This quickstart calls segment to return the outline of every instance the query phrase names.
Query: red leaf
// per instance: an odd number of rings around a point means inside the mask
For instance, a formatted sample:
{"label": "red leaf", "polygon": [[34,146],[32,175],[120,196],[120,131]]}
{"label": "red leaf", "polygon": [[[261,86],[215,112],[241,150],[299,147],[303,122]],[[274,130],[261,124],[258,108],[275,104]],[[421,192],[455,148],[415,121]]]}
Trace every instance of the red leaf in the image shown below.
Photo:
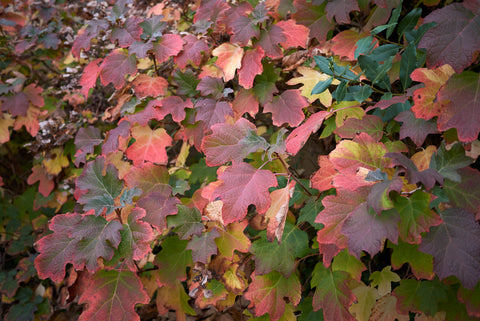
{"label": "red leaf", "polygon": [[212,126],[218,123],[224,123],[227,116],[233,116],[233,111],[230,103],[223,101],[218,101],[208,98],[206,99],[199,99],[196,103],[195,108],[197,111],[196,120],[202,120],[203,124],[204,131],[208,131]]}
{"label": "red leaf", "polygon": [[188,35],[183,38],[183,40],[185,43],[183,50],[173,59],[177,64],[179,68],[185,68],[189,62],[191,62],[196,65],[200,65],[202,57],[202,52],[208,52],[209,50],[208,44],[204,40],[200,40],[192,35]]}
{"label": "red leaf", "polygon": [[141,99],[148,96],[155,97],[165,94],[168,86],[168,82],[162,77],[151,77],[145,74],[139,74],[133,82],[134,89],[137,97]]}
{"label": "red leaf", "polygon": [[320,111],[310,116],[305,123],[300,126],[296,128],[290,133],[285,142],[286,144],[287,152],[294,155],[301,149],[311,134],[316,132],[320,127],[322,125],[323,121],[327,115],[330,115],[330,113],[326,111]]}
{"label": "red leaf", "polygon": [[147,163],[140,167],[135,167],[131,168],[129,172],[125,175],[124,179],[127,186],[131,188],[135,187],[139,188],[144,192],[141,194],[141,198],[145,197],[151,193],[156,192],[161,193],[165,195],[170,195],[171,191],[171,188],[168,183],[169,181],[169,176],[168,171],[166,167],[157,165],[151,163]]}
{"label": "red leaf", "polygon": [[75,161],[75,165],[78,167],[80,163],[86,163],[86,154],[93,154],[95,146],[101,144],[103,140],[100,135],[100,131],[97,127],[90,126],[87,128],[83,127],[79,129],[75,137],[75,141],[74,142],[77,149],[75,156],[76,157]]}
{"label": "red leaf", "polygon": [[328,2],[325,10],[327,14],[328,20],[333,21],[334,16],[337,23],[343,23],[347,24],[350,23],[350,19],[349,14],[352,11],[360,11],[357,0],[334,0]]}
{"label": "red leaf", "polygon": [[266,149],[267,143],[263,138],[256,135],[256,127],[245,118],[241,118],[234,124],[216,124],[211,128],[213,132],[211,135],[204,137],[202,144],[202,149],[206,155],[206,164],[209,166],[216,166],[221,165],[231,160],[235,164],[242,162],[246,156],[260,148]]}
{"label": "red leaf", "polygon": [[214,197],[220,197],[223,202],[222,215],[223,221],[227,224],[237,221],[241,221],[246,216],[249,204],[254,204],[259,214],[265,213],[271,202],[270,195],[268,191],[269,187],[277,186],[277,181],[274,174],[268,170],[259,170],[248,164],[243,162],[227,168],[225,171],[219,174],[219,179],[224,182],[219,186],[215,192]]}
{"label": "red leaf", "polygon": [[23,92],[12,95],[5,95],[0,97],[1,104],[0,105],[2,111],[8,111],[13,116],[26,116],[28,111],[29,103],[27,95]]}
{"label": "red leaf", "polygon": [[130,16],[126,21],[123,28],[114,28],[111,35],[111,40],[113,44],[117,40],[120,47],[125,48],[131,45],[135,40],[139,41],[140,37],[144,30],[138,25],[143,21],[141,18]]}
{"label": "red leaf", "polygon": [[91,88],[95,87],[96,82],[97,78],[100,73],[102,69],[100,65],[102,61],[102,59],[101,58],[97,58],[89,63],[84,69],[83,73],[80,79],[79,84],[82,87],[80,91],[85,97],[88,97],[89,92]]}
{"label": "red leaf", "polygon": [[311,287],[316,288],[312,302],[314,311],[321,309],[323,309],[324,321],[355,321],[356,319],[352,316],[348,310],[356,298],[352,291],[348,288],[348,282],[350,279],[348,273],[343,271],[332,271],[324,267],[321,263],[317,263],[313,272],[313,276],[311,280]]}
{"label": "red leaf", "polygon": [[48,177],[48,174],[43,167],[44,166],[38,165],[36,165],[32,167],[32,172],[28,178],[27,181],[28,184],[31,185],[38,181],[40,182],[39,185],[39,191],[44,197],[48,197],[52,191],[55,185],[53,180]]}
{"label": "red leaf", "polygon": [[94,320],[140,321],[140,318],[135,311],[135,304],[140,303],[146,304],[151,300],[146,293],[140,280],[136,274],[129,271],[123,271],[111,270],[109,271],[103,270],[96,273],[89,278],[88,282],[82,290],[79,299],[79,304],[87,304],[86,308],[80,316],[79,321]]}
{"label": "red leaf", "polygon": [[303,25],[297,24],[294,20],[291,19],[287,20],[282,20],[275,25],[279,27],[283,30],[283,34],[287,40],[280,43],[285,50],[291,47],[299,47],[306,48],[308,40],[309,29]]}
{"label": "red leaf", "polygon": [[217,17],[222,16],[223,14],[229,7],[225,0],[203,0],[201,4],[196,11],[194,17],[194,21],[196,24],[199,20],[203,20],[215,21]]}
{"label": "red leaf", "polygon": [[427,31],[419,43],[419,47],[427,49],[427,63],[430,68],[435,68],[447,64],[452,66],[456,72],[460,72],[474,62],[480,49],[480,34],[477,29],[480,24],[480,15],[473,13],[460,3],[454,3],[432,12],[423,20],[424,24],[432,22],[436,22],[436,26]]}
{"label": "red leaf", "polygon": [[302,96],[298,90],[294,89],[288,89],[279,96],[275,96],[272,101],[265,104],[264,108],[264,112],[272,112],[273,125],[280,126],[284,123],[288,123],[290,126],[294,127],[298,126],[305,117],[302,109],[309,105],[308,101]]}
{"label": "red leaf", "polygon": [[148,126],[135,126],[131,128],[132,136],[136,140],[126,151],[126,156],[133,161],[135,166],[141,165],[145,162],[151,162],[161,164],[168,164],[168,158],[165,148],[172,145],[172,138],[169,136],[164,128],[160,128],[155,130],[150,129]]}
{"label": "red leaf", "polygon": [[434,134],[439,133],[437,127],[435,123],[430,121],[426,121],[421,118],[415,118],[414,112],[408,110],[398,114],[395,118],[395,120],[403,123],[400,129],[400,139],[403,139],[409,136],[417,146],[421,146],[429,134]]}
{"label": "red leaf", "polygon": [[236,69],[238,69],[242,66],[243,48],[235,44],[223,43],[212,51],[212,55],[218,57],[215,63],[223,71],[224,75],[224,81],[226,82],[234,78]]}
{"label": "red leaf", "polygon": [[437,226],[431,228],[429,233],[423,237],[419,250],[426,253],[431,254],[434,258],[434,272],[442,279],[452,275],[456,276],[466,288],[473,289],[480,279],[480,244],[480,227],[476,221],[473,214],[463,209],[457,208],[450,208],[440,213],[443,223]]}
{"label": "red leaf", "polygon": [[81,220],[82,216],[78,214],[66,214],[62,215],[57,215],[53,217],[49,225],[49,229],[55,232],[42,238],[36,243],[36,248],[40,254],[35,258],[35,267],[39,277],[43,279],[50,278],[55,282],[59,282],[63,280],[65,273],[65,268],[68,263],[72,263],[76,253],[76,249],[75,249],[77,241],[69,237],[69,232],[73,226]]}
{"label": "red leaf", "polygon": [[187,245],[186,249],[192,250],[192,256],[193,262],[200,262],[207,265],[210,259],[211,255],[217,255],[217,246],[214,239],[220,237],[219,233],[215,228],[213,230],[209,232],[203,233],[199,236],[194,235]]}
{"label": "red leaf", "polygon": [[235,119],[239,119],[241,117],[246,113],[250,114],[250,116],[255,117],[259,109],[259,104],[257,99],[254,93],[251,89],[247,90],[241,87],[240,90],[236,94],[235,98],[232,104],[233,112],[234,110]]}
{"label": "red leaf", "polygon": [[109,25],[107,21],[103,19],[99,19],[97,20],[90,20],[88,26],[84,29],[82,29],[83,33],[79,34],[76,38],[73,44],[72,49],[73,54],[77,59],[80,58],[80,52],[82,48],[87,52],[90,48],[90,41],[98,35],[100,31],[107,29]]}
{"label": "red leaf", "polygon": [[300,302],[301,296],[301,288],[300,283],[296,274],[292,274],[288,279],[278,272],[277,271],[273,271],[268,274],[258,276],[253,273],[252,276],[252,281],[248,289],[244,295],[246,299],[251,301],[250,307],[255,307],[255,315],[258,316],[268,313],[271,320],[276,321],[280,319],[284,313],[285,309],[285,302],[284,297],[288,297],[293,304],[296,305]]}
{"label": "red leaf", "polygon": [[224,87],[224,83],[221,78],[215,78],[208,76],[204,76],[195,89],[201,92],[202,96],[206,96],[210,95],[215,99],[221,99],[223,96]]}
{"label": "red leaf", "polygon": [[270,57],[270,58],[274,59],[282,57],[283,53],[281,49],[278,44],[288,41],[286,37],[283,33],[283,29],[275,25],[271,25],[269,28],[261,30],[260,37],[257,43],[257,45],[261,47],[264,51],[266,56]]}
{"label": "red leaf", "polygon": [[112,152],[118,151],[119,146],[119,139],[121,138],[125,139],[129,136],[130,132],[130,123],[125,120],[120,120],[116,128],[111,129],[107,134],[107,138],[102,146],[102,154],[105,156]]}
{"label": "red leaf", "polygon": [[231,38],[231,42],[240,44],[240,45],[244,46],[248,45],[248,43],[253,37],[258,38],[260,34],[259,29],[255,25],[249,18],[245,16],[241,16],[234,21],[231,25],[233,30],[233,34]]}
{"label": "red leaf", "polygon": [[169,57],[173,56],[177,56],[183,47],[183,41],[181,36],[173,34],[164,34],[160,39],[158,43],[153,43],[153,50],[158,64],[160,64],[168,60]]}
{"label": "red leaf", "polygon": [[425,87],[414,91],[413,96],[414,104],[411,109],[417,118],[421,118],[428,120],[441,114],[443,106],[446,102],[439,101],[437,98],[437,94],[440,89],[454,73],[454,70],[448,65],[444,65],[433,70],[425,68],[418,68],[411,73],[412,80],[425,83]]}
{"label": "red leaf", "polygon": [[329,31],[335,28],[336,24],[328,19],[326,14],[323,5],[316,5],[312,2],[305,0],[295,0],[294,5],[297,10],[292,16],[298,23],[304,25],[310,29],[309,38],[311,39],[316,38],[322,44],[327,38]]}
{"label": "red leaf", "polygon": [[24,126],[27,131],[32,137],[36,136],[40,128],[39,119],[42,116],[46,115],[49,112],[46,110],[41,110],[40,108],[30,105],[27,111],[27,116],[18,116],[15,120],[14,126],[14,130],[18,131]]}
{"label": "red leaf", "polygon": [[256,49],[250,49],[246,51],[242,59],[241,64],[241,68],[238,73],[239,84],[246,89],[252,88],[255,76],[261,74],[263,71],[263,66],[261,62],[264,55],[263,49],[259,47],[254,48]]}
{"label": "red leaf", "polygon": [[163,230],[167,227],[166,220],[167,215],[173,215],[177,214],[178,210],[176,204],[180,204],[180,201],[176,198],[171,196],[171,192],[166,187],[164,191],[154,192],[150,193],[145,197],[143,197],[137,201],[137,205],[142,208],[145,209],[146,213],[145,217],[142,220],[149,223],[155,227],[160,233],[163,233]]}
{"label": "red leaf", "polygon": [[443,109],[439,116],[437,121],[439,130],[446,130],[450,128],[456,128],[460,141],[467,142],[476,140],[480,131],[480,74],[470,71],[465,71],[460,74],[456,74],[451,77],[446,84],[438,93],[438,99],[445,102]]}
{"label": "red leaf", "polygon": [[115,49],[104,59],[101,65],[101,69],[100,76],[102,84],[106,87],[111,81],[116,89],[122,88],[125,82],[125,76],[129,74],[133,76],[137,73],[136,60],[135,55],[129,55],[127,51],[123,49]]}
{"label": "red leaf", "polygon": [[193,105],[190,99],[183,101],[181,97],[175,96],[170,96],[160,100],[162,101],[154,100],[150,101],[147,106],[154,105],[156,110],[155,117],[157,119],[163,119],[166,115],[171,114],[172,118],[175,122],[180,122],[185,119],[186,113],[184,108],[193,108]]}
{"label": "red leaf", "polygon": [[326,155],[322,155],[318,157],[318,162],[320,169],[312,176],[311,181],[311,187],[318,189],[321,192],[325,191],[333,187],[333,179],[338,173],[333,164]]}

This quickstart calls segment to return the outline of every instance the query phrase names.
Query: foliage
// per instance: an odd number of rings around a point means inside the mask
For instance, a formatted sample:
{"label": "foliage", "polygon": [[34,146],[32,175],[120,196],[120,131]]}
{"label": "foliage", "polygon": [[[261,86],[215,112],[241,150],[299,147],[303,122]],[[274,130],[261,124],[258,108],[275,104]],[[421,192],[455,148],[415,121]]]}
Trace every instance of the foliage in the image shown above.
{"label": "foliage", "polygon": [[0,106],[1,270],[0,274],[1,316],[4,320],[76,319],[140,320],[173,313],[181,320],[230,314],[233,319],[292,320],[475,320],[479,318],[480,276],[480,176],[477,158],[480,154],[479,32],[480,6],[477,0],[450,4],[437,1],[312,1],[300,0],[244,1],[208,0],[150,3],[125,0],[100,2],[72,1],[3,1],[0,6]]}

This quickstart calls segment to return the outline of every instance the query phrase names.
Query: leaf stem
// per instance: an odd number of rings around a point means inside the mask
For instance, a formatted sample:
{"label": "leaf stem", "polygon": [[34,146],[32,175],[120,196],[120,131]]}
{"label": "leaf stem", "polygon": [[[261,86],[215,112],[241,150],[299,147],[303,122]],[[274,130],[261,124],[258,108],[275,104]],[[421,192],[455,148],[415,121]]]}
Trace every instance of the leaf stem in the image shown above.
{"label": "leaf stem", "polygon": [[311,193],[296,176],[294,176],[290,170],[288,165],[285,161],[279,154],[275,152],[276,155],[288,173],[290,177],[298,183],[304,190],[309,196],[314,196]]}
{"label": "leaf stem", "polygon": [[115,212],[117,216],[117,217],[122,225],[124,224],[121,216],[121,211],[118,207],[116,210],[115,208]]}

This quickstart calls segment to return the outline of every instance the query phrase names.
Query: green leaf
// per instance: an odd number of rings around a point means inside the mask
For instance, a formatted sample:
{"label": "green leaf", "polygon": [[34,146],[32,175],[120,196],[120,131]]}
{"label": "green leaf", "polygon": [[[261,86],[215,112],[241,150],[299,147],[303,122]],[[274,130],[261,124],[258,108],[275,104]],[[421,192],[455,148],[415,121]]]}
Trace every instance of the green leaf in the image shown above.
{"label": "green leaf", "polygon": [[333,80],[333,78],[328,78],[327,80],[318,82],[312,90],[311,93],[311,95],[319,94],[325,91],[331,84]]}
{"label": "green leaf", "polygon": [[395,56],[398,52],[401,47],[401,46],[394,44],[385,44],[374,49],[368,56],[374,60],[379,63],[384,61],[391,57]]}
{"label": "green leaf", "polygon": [[474,160],[464,155],[465,151],[463,147],[460,143],[456,143],[447,150],[445,144],[444,140],[437,151],[433,156],[430,163],[430,167],[440,173],[443,177],[455,182],[461,182],[461,177],[457,171],[457,170],[465,167],[471,164]]}
{"label": "green leaf", "polygon": [[312,301],[312,297],[305,297],[300,303],[297,308],[301,313],[298,317],[298,321],[324,321],[323,314],[323,310],[321,309],[317,311],[313,311]]}
{"label": "green leaf", "polygon": [[415,28],[420,17],[422,12],[422,8],[416,8],[412,10],[399,22],[397,29],[397,32],[400,36],[405,33]]}
{"label": "green leaf", "polygon": [[390,69],[393,61],[393,57],[388,58],[381,66],[374,60],[368,56],[361,56],[358,58],[358,62],[368,79],[379,86],[384,89],[390,90],[390,82],[387,73]]}
{"label": "green leaf", "polygon": [[349,254],[348,250],[344,249],[338,254],[334,257],[332,265],[332,271],[343,271],[349,273],[352,279],[360,281],[361,276],[363,271],[367,270],[366,269],[365,265],[358,259],[354,256]]}
{"label": "green leaf", "polygon": [[254,82],[253,92],[257,97],[260,103],[264,104],[273,100],[273,94],[279,92],[275,84],[278,79],[278,74],[275,70],[273,64],[264,61],[262,64],[263,66],[263,70],[262,74],[256,76]]}
{"label": "green leaf", "polygon": [[443,305],[448,304],[447,298],[448,286],[439,282],[438,280],[428,281],[419,281],[411,279],[402,279],[399,286],[393,291],[393,295],[398,298],[397,308],[400,313],[417,312],[423,312],[433,317],[438,311],[443,310]]}
{"label": "green leaf", "polygon": [[402,58],[400,64],[400,71],[399,73],[400,81],[404,90],[405,90],[411,85],[412,81],[410,75],[416,67],[416,46],[412,45],[409,45],[402,54]]}
{"label": "green leaf", "polygon": [[321,71],[326,74],[332,76],[342,76],[348,80],[357,81],[357,76],[350,70],[349,66],[346,67],[337,65],[332,58],[328,58],[321,56],[314,56],[314,60]]}
{"label": "green leaf", "polygon": [[378,286],[378,293],[381,297],[391,293],[391,282],[399,282],[400,278],[397,274],[391,271],[391,266],[386,266],[381,272],[375,271],[370,275],[371,285],[373,287]]}
{"label": "green leaf", "polygon": [[196,97],[200,92],[196,90],[197,86],[200,81],[195,75],[191,69],[187,69],[183,74],[180,69],[176,69],[173,75],[173,80],[178,87],[177,90],[177,95],[184,95],[190,97]]}
{"label": "green leaf", "polygon": [[413,29],[405,33],[405,36],[407,40],[411,45],[418,46],[418,44],[427,31],[436,26],[438,24],[434,22],[430,22],[430,23],[423,24],[417,29]]}
{"label": "green leaf", "polygon": [[391,16],[388,22],[388,25],[393,25],[395,26],[390,26],[387,31],[386,36],[387,40],[390,37],[394,30],[396,25],[397,25],[398,19],[400,16],[402,9],[401,0],[400,2],[397,6],[392,12]]}
{"label": "green leaf", "polygon": [[369,98],[373,91],[371,87],[368,85],[365,85],[361,86],[349,86],[347,89],[347,93],[343,99],[345,101],[352,101],[363,102]]}
{"label": "green leaf", "polygon": [[413,274],[419,279],[430,279],[434,276],[433,269],[433,256],[419,251],[418,250],[419,245],[406,243],[400,240],[399,240],[397,245],[390,242],[388,244],[388,248],[393,249],[392,255],[391,259],[392,265],[395,269],[400,269],[404,263],[408,263],[412,269]]}
{"label": "green leaf", "polygon": [[332,98],[333,98],[338,102],[340,102],[344,100],[347,92],[347,84],[349,83],[343,80],[342,80],[339,85],[338,85],[336,90],[332,93]]}
{"label": "green leaf", "polygon": [[261,238],[253,242],[250,250],[254,256],[254,258],[256,265],[256,272],[259,274],[265,274],[275,270],[281,273],[286,277],[288,277],[294,272],[295,264],[295,258],[307,255],[310,251],[308,244],[308,237],[306,233],[287,221],[284,230],[281,243],[273,242],[268,241],[265,230],[260,233]]}
{"label": "green leaf", "polygon": [[171,215],[167,216],[167,223],[169,228],[174,227],[174,231],[179,235],[182,240],[188,239],[190,236],[195,235],[199,236],[204,229],[204,225],[201,221],[201,213],[196,207],[190,208],[184,205],[177,205],[178,211],[177,215]]}
{"label": "green leaf", "polygon": [[179,239],[178,236],[172,236],[165,239],[162,243],[162,250],[157,255],[154,262],[159,268],[156,274],[159,285],[167,285],[174,288],[177,279],[183,282],[186,278],[186,268],[193,265],[191,250],[187,250],[188,241]]}
{"label": "green leaf", "polygon": [[306,204],[304,205],[300,211],[300,214],[297,223],[298,224],[302,222],[307,222],[317,230],[323,229],[324,225],[320,223],[315,223],[315,220],[319,212],[325,208],[323,206],[320,199],[318,201],[316,197],[308,200]]}
{"label": "green leaf", "polygon": [[367,55],[371,52],[375,45],[378,41],[377,40],[373,41],[374,40],[373,36],[367,36],[357,41],[356,44],[357,48],[355,50],[354,54],[354,58],[357,59],[359,55]]}

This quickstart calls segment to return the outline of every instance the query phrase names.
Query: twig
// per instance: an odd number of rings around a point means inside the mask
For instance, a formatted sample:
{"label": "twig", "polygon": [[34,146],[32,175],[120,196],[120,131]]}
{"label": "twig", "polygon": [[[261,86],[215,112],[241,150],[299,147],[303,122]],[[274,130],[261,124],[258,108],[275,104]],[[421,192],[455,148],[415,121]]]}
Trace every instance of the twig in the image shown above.
{"label": "twig", "polygon": [[290,177],[298,183],[305,191],[309,196],[314,196],[311,193],[296,176],[293,175],[289,169],[289,167],[287,163],[285,161],[279,154],[275,152],[275,154],[278,158],[288,173]]}

